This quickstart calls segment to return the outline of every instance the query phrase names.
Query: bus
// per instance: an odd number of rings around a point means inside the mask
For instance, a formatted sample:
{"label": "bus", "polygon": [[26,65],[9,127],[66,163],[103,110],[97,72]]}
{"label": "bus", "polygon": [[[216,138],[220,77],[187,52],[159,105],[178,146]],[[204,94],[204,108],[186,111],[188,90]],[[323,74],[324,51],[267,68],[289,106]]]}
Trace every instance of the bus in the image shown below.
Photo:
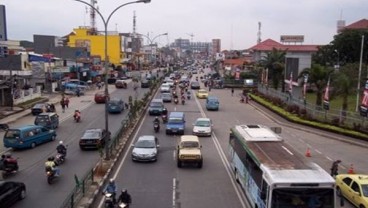
{"label": "bus", "polygon": [[335,208],[335,180],[323,169],[315,163],[311,162],[303,155],[299,153],[283,140],[280,135],[281,131],[280,127],[269,128],[262,125],[237,125],[230,129],[229,150],[231,167],[235,175],[236,180],[245,194],[253,208],[287,208],[291,207],[320,208]]}

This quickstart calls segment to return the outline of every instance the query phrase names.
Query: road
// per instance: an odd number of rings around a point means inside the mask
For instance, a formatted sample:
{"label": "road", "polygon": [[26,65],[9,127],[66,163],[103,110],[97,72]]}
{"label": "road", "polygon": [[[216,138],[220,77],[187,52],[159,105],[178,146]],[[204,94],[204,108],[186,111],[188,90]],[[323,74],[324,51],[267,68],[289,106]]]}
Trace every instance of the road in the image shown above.
{"label": "road", "polygon": [[[78,123],[74,122],[71,113],[74,111],[73,104],[78,99],[71,99],[71,107],[67,110],[65,114],[57,131],[57,140],[38,146],[33,149],[20,150],[16,151],[11,151],[14,156],[19,158],[20,172],[5,180],[23,181],[27,187],[27,197],[23,200],[15,204],[15,207],[36,207],[40,208],[53,207],[59,207],[74,187],[75,185],[74,175],[82,177],[95,166],[99,159],[99,155],[98,151],[83,151],[79,149],[79,139],[82,135],[85,129],[90,128],[105,128],[105,122],[104,117],[105,109],[105,105],[93,103],[94,93],[90,93],[80,98],[78,107],[81,109],[82,118],[82,122]],[[59,140],[63,140],[68,146],[68,153],[66,161],[61,167],[61,177],[51,185],[47,184],[44,168],[44,162],[50,156],[56,153],[55,149]],[[129,84],[128,89],[116,89],[113,85],[109,86],[111,97],[121,97],[126,103],[130,95],[134,97],[137,94],[133,91],[133,87]],[[120,114],[109,114],[109,128],[112,133],[116,132],[121,122],[127,114],[127,110]],[[17,121],[14,126],[33,123],[34,117],[30,115],[23,118]],[[144,89],[138,88],[138,96],[142,97],[144,93],[148,91],[148,88]]]}
{"label": "road", "polygon": [[[199,208],[206,207],[232,207],[236,208],[248,207],[244,194],[240,191],[228,166],[228,148],[229,128],[239,124],[261,124],[269,126],[281,126],[283,130],[281,136],[301,153],[305,154],[307,148],[311,149],[311,155],[308,159],[317,163],[328,172],[333,160],[339,159],[343,161],[340,173],[346,172],[350,164],[355,164],[356,171],[367,172],[368,166],[364,161],[364,156],[367,152],[366,147],[346,142],[344,139],[352,139],[289,123],[276,116],[254,103],[250,104],[240,103],[237,90],[232,97],[229,89],[212,89],[210,94],[220,97],[220,111],[205,111],[205,100],[191,99],[185,105],[165,104],[169,111],[181,111],[185,112],[187,122],[186,129],[186,134],[191,134],[192,124],[198,117],[210,117],[214,124],[214,136],[200,138],[203,148],[204,161],[202,169],[187,167],[178,169],[175,160],[175,152],[178,136],[166,136],[162,127],[160,133],[154,133],[152,123],[154,117],[146,115],[134,139],[142,135],[156,135],[160,142],[160,150],[158,161],[153,163],[138,163],[131,160],[131,148],[126,151],[118,169],[114,176],[119,188],[127,188],[132,196],[133,200],[133,206],[137,208],[153,207],[162,208],[174,207],[178,208],[183,207]],[[345,207],[353,207],[350,203],[345,203]],[[101,207],[102,199],[99,204]]]}

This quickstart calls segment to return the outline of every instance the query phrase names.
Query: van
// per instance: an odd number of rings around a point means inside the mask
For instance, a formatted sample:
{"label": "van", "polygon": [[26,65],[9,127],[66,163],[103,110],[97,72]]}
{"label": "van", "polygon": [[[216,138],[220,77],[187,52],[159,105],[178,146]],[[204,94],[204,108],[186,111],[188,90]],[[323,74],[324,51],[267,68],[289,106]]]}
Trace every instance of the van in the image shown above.
{"label": "van", "polygon": [[150,101],[149,110],[148,108],[149,115],[161,115],[165,107],[164,106],[163,100],[161,99],[152,99],[151,103]]}
{"label": "van", "polygon": [[37,145],[50,141],[52,141],[56,139],[56,131],[42,126],[32,125],[26,125],[28,126],[24,126],[16,128],[11,128],[7,130],[4,136],[3,141],[5,147],[8,148],[20,149],[25,148],[33,148]]}
{"label": "van", "polygon": [[170,112],[166,126],[166,134],[179,134],[184,135],[185,127],[185,116],[184,112]]}
{"label": "van", "polygon": [[55,113],[42,113],[38,115],[37,115],[35,119],[34,124],[37,125],[45,127],[50,129],[54,129],[58,128],[59,122],[59,116]]}
{"label": "van", "polygon": [[206,109],[209,110],[219,110],[219,99],[215,96],[208,96],[206,100]]}

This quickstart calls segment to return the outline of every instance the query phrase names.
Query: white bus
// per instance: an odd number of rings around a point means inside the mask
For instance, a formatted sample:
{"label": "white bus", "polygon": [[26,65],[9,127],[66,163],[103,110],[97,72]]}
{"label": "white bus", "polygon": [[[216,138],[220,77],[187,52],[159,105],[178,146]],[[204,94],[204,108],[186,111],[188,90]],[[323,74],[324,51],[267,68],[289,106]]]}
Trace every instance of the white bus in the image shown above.
{"label": "white bus", "polygon": [[230,130],[229,149],[231,166],[237,180],[253,208],[310,208],[335,208],[335,181],[326,171],[316,164],[307,160],[304,155],[297,152],[280,137],[277,133],[281,133],[281,128],[277,128],[271,129],[261,125],[238,125]]}

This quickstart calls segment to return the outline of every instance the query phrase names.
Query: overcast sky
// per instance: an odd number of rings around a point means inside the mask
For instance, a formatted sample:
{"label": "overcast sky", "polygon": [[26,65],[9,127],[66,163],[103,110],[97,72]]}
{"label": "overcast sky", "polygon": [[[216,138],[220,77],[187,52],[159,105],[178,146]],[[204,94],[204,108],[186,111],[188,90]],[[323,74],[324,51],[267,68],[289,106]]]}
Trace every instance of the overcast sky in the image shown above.
{"label": "overcast sky", "polygon": [[[304,35],[304,44],[328,44],[336,33],[336,23],[340,18],[346,21],[346,25],[362,19],[368,19],[368,0],[153,0],[148,4],[133,4],[120,8],[112,17],[108,26],[108,30],[117,30],[121,32],[133,32],[133,12],[135,11],[137,17],[136,26],[136,32],[150,35],[151,39],[162,33],[168,32],[168,36],[159,37],[154,41],[164,46],[178,38],[189,39],[193,37],[193,41],[208,42],[216,38],[221,39],[222,50],[227,49],[248,49],[257,43],[258,22],[261,22],[261,40],[270,38],[279,42],[281,35]],[[71,0],[0,0],[0,4],[6,6],[8,32],[8,40],[33,40],[33,34],[63,36],[71,32],[76,27],[90,25],[90,17],[84,4]],[[113,10],[130,0],[97,0],[98,9],[106,19]],[[101,18],[96,16],[98,30],[104,30]],[[89,4],[92,0],[86,0]]]}

